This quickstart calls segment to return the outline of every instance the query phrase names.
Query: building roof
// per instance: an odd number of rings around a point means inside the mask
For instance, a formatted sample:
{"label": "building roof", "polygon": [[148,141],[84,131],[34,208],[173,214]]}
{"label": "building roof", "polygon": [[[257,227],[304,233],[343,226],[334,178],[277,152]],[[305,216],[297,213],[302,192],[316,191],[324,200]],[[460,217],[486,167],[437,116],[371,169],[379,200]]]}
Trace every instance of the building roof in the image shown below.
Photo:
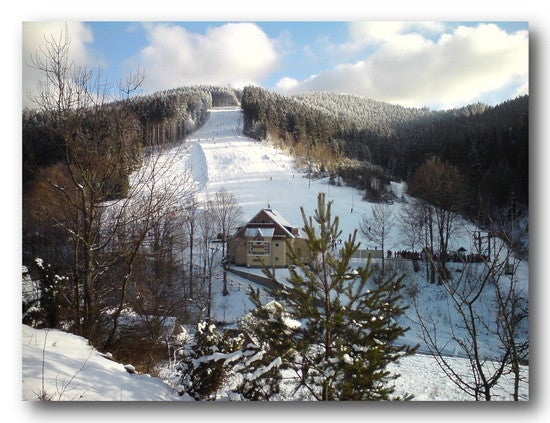
{"label": "building roof", "polygon": [[263,209],[264,213],[265,212],[273,218],[273,220],[277,221],[280,225],[287,227],[293,227],[293,225],[286,220],[278,211],[271,209]]}
{"label": "building roof", "polygon": [[261,210],[246,224],[238,229],[234,236],[237,237],[244,237],[248,238],[253,237],[270,237],[299,238],[303,237],[303,235],[299,228],[288,222],[280,213],[272,209],[269,208]]}

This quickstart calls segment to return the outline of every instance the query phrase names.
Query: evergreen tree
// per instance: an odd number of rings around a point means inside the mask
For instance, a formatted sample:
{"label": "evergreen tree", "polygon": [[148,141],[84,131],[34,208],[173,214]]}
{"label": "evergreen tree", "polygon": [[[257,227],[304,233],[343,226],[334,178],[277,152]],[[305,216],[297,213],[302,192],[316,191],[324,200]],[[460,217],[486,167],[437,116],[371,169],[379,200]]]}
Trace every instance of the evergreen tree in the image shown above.
{"label": "evergreen tree", "polygon": [[[282,361],[292,361],[296,359],[295,350],[292,343],[292,335],[295,329],[300,326],[300,323],[292,319],[289,314],[281,304],[275,301],[262,305],[259,295],[259,290],[255,291],[251,289],[250,295],[256,308],[242,319],[242,327],[252,341],[247,344],[240,365],[242,381],[238,389],[239,393],[246,399],[256,401],[268,401],[279,400],[281,391],[280,383],[283,377],[281,370]],[[278,337],[273,334],[280,333]],[[264,322],[269,322],[268,326]]]}
{"label": "evergreen tree", "polygon": [[[296,383],[294,395],[317,400],[382,400],[395,399],[393,382],[399,375],[389,372],[387,365],[415,352],[415,348],[403,345],[399,346],[395,342],[408,330],[395,322],[405,309],[400,303],[401,278],[389,277],[375,284],[372,277],[374,270],[370,263],[353,271],[349,261],[359,247],[355,233],[348,236],[340,256],[333,252],[332,243],[342,235],[338,227],[338,218],[331,215],[331,202],[326,203],[324,194],[319,194],[315,216],[307,218],[303,209],[302,214],[310,259],[302,259],[290,246],[288,255],[290,276],[285,284],[275,294],[275,301],[267,305],[262,305],[257,294],[250,295],[257,308],[247,318],[244,328],[252,341],[251,347],[259,349],[258,359],[252,362],[240,392],[247,398],[269,399],[264,392],[278,392],[283,382],[283,374],[292,376]],[[271,279],[276,276],[267,268],[265,272]]]}
{"label": "evergreen tree", "polygon": [[189,341],[182,353],[182,358],[177,368],[181,376],[178,389],[181,394],[185,392],[197,400],[215,400],[217,392],[228,377],[234,361],[241,356],[240,350],[243,342],[242,336],[233,337],[218,331],[213,323],[200,322],[194,335]]}

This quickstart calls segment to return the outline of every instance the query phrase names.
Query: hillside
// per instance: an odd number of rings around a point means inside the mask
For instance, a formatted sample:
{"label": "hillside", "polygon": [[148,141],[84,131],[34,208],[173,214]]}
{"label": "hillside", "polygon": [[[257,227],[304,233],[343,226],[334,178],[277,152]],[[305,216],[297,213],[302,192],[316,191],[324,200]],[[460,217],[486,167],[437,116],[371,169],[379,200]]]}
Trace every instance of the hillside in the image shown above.
{"label": "hillside", "polygon": [[[301,225],[300,205],[304,207],[307,215],[312,215],[318,192],[325,192],[328,199],[333,201],[333,211],[340,219],[340,226],[344,238],[357,228],[362,217],[371,215],[372,204],[362,200],[361,191],[354,188],[330,185],[329,178],[319,179],[309,179],[307,174],[296,167],[294,160],[287,153],[268,144],[251,139],[242,134],[242,112],[235,108],[211,109],[209,121],[177,148],[162,153],[168,156],[178,155],[178,165],[166,175],[170,179],[190,172],[197,184],[199,197],[205,199],[222,187],[233,193],[244,212],[245,220],[250,218],[261,209],[267,207],[275,209],[293,224]],[[459,320],[446,318],[449,306],[443,287],[427,283],[423,272],[415,273],[410,262],[396,263],[395,271],[406,273],[406,281],[411,291],[417,291],[417,300],[424,312],[439,320],[438,335],[444,338],[449,336],[450,331],[461,331]],[[216,321],[235,323],[247,310],[249,303],[245,292],[250,281],[230,274],[230,296],[221,296],[221,280],[214,281],[214,299],[213,316]],[[475,250],[473,234],[478,229],[464,220],[459,231],[452,239],[450,251],[464,246],[469,252]],[[420,331],[414,309],[410,307],[403,319],[403,325],[412,327],[403,341],[412,344],[420,343]],[[395,213],[399,213],[409,199],[404,192],[404,184],[391,183],[391,187],[398,200],[391,205]],[[488,359],[495,353],[495,338],[488,333],[480,335],[479,339],[483,353]],[[518,270],[518,284],[527,296],[528,288],[528,262],[520,262]],[[394,231],[387,243],[389,249],[398,250],[408,248],[398,232]],[[460,348],[450,340],[444,351],[450,355],[460,355]],[[360,239],[364,247],[375,248],[373,244]],[[285,270],[280,268],[276,273],[284,280]],[[439,375],[439,370],[432,362],[431,371]],[[261,270],[255,269],[249,273],[261,274]],[[426,346],[420,345],[420,351],[426,352]],[[526,337],[528,328],[524,327]]]}
{"label": "hillside", "polygon": [[146,375],[131,373],[132,367],[115,362],[89,345],[86,339],[57,330],[38,330],[22,325],[22,374],[23,378],[22,389],[22,400],[34,401],[40,398],[51,401],[175,401],[189,399],[178,395],[173,388],[160,380]]}
{"label": "hillside", "polygon": [[[381,168],[379,174],[396,181],[409,181],[420,166],[432,156],[436,156],[458,168],[465,184],[460,207],[463,214],[487,229],[496,221],[508,219],[517,223],[526,218],[528,207],[529,96],[522,96],[495,106],[473,104],[457,109],[434,111],[402,107],[351,95],[325,92],[287,96],[256,87],[247,87],[243,92],[242,102],[245,118],[244,132],[256,139],[272,139],[289,149],[294,156],[313,159],[317,169],[330,171],[343,177],[347,182],[368,190],[371,174],[368,168],[375,166]],[[525,246],[526,231],[518,237],[515,233],[513,242]],[[349,160],[359,162],[363,167],[349,169]],[[525,253],[527,248],[517,248]]]}
{"label": "hillside", "polygon": [[[175,150],[168,151],[162,154],[170,155],[179,154],[182,166],[174,166],[174,172],[186,172],[190,170],[198,185],[200,197],[206,198],[222,187],[233,193],[244,212],[245,220],[249,219],[261,209],[267,207],[275,209],[294,225],[302,225],[300,210],[301,205],[309,217],[314,211],[318,192],[325,192],[328,200],[333,201],[333,213],[339,217],[343,239],[357,229],[362,218],[372,214],[372,203],[362,200],[362,192],[355,188],[330,185],[329,178],[317,179],[309,179],[307,173],[297,168],[293,159],[285,151],[275,148],[268,143],[254,140],[242,135],[242,118],[240,109],[212,109],[208,122]],[[451,240],[448,250],[455,250],[462,247],[469,251],[475,251],[473,233],[479,229],[464,220],[459,226],[460,229]],[[390,183],[398,200],[390,205],[397,216],[405,206],[407,198],[404,184]],[[391,250],[405,250],[409,247],[396,229],[391,234],[386,247]],[[520,270],[522,289],[528,290],[528,262],[522,262]],[[363,248],[375,248],[374,244],[360,238]],[[428,291],[432,291],[433,287],[426,286],[426,303],[433,301],[429,296]],[[418,276],[416,283],[422,283],[422,275]],[[171,172],[166,177],[174,178]],[[410,268],[404,270],[410,272],[412,264]],[[435,291],[432,296],[438,296]]]}
{"label": "hillside", "polygon": [[[26,401],[37,401],[43,393],[51,401],[112,401],[116,402],[157,401],[194,401],[186,395],[179,396],[171,383],[170,376],[172,369],[166,368],[167,381],[155,377],[129,372],[126,368],[132,369],[131,365],[126,365],[115,362],[91,347],[84,338],[56,330],[38,330],[22,325],[22,372],[23,376],[22,391],[22,399]],[[432,357],[426,355],[419,354],[406,358],[394,369],[402,374],[398,388],[398,394],[415,393],[416,401],[458,401],[469,400],[445,376],[437,371],[437,365]],[[455,362],[462,366],[462,372],[467,373],[467,361],[456,357]],[[498,390],[498,395],[506,399],[505,390]],[[221,392],[219,400],[228,400],[227,395]],[[526,389],[521,399],[528,400],[528,394]]]}
{"label": "hillside", "polygon": [[418,121],[426,118],[435,117],[437,114],[425,108],[420,109],[416,108],[409,108],[349,94],[333,92],[316,92],[290,96],[306,106],[321,110],[340,119],[348,121],[356,125],[359,130],[370,130],[382,135],[395,135],[396,129],[400,126],[413,121]]}
{"label": "hillside", "polygon": [[[285,151],[266,142],[260,142],[243,135],[243,114],[237,107],[211,108],[207,122],[183,142],[161,151],[155,163],[168,163],[162,174],[166,184],[191,178],[195,187],[197,198],[202,201],[222,188],[234,194],[244,213],[244,222],[263,208],[274,208],[294,225],[301,225],[300,205],[309,216],[313,213],[318,192],[325,192],[328,199],[333,201],[333,213],[339,217],[343,238],[357,228],[362,217],[372,214],[371,204],[362,200],[362,192],[354,188],[329,184],[329,178],[315,179],[296,166],[295,160]],[[394,369],[402,374],[397,386],[400,393],[413,393],[417,400],[438,401],[458,401],[470,399],[446,378],[424,345],[420,345],[420,353],[406,359]],[[415,299],[424,314],[438,320],[438,336],[444,339],[464,330],[452,316],[448,316],[449,302],[442,287],[427,283],[423,272],[414,272],[410,261],[396,261],[393,270],[406,273],[407,301]],[[156,392],[149,394],[148,388],[141,397],[135,395],[135,387],[121,388],[121,383],[129,378],[122,365],[100,361],[101,369],[93,368],[92,372],[114,372],[114,379],[108,379],[107,386],[117,386],[116,390],[104,391],[100,382],[80,390],[70,390],[71,394],[98,400],[103,393],[103,399],[145,399],[172,400],[172,392],[165,384],[174,387],[173,369],[168,363],[159,372],[164,380],[151,382]],[[258,287],[244,278],[233,275],[229,275],[229,295],[223,297],[219,251],[217,251],[212,288],[213,299],[212,318],[221,324],[234,325],[250,310],[250,303],[246,294],[248,286]],[[67,348],[67,356],[57,355],[56,342],[52,341],[48,365],[52,373],[48,380],[54,385],[63,371],[64,380],[71,380],[72,375],[82,376],[80,368],[90,356],[95,366],[97,356],[81,338],[67,338],[67,342],[80,344],[74,350]],[[24,327],[24,372],[27,385],[25,391],[26,399],[33,399],[41,382],[41,356],[45,343],[42,336]],[[464,220],[460,232],[453,237],[450,249],[465,247],[469,252],[475,249],[472,235],[478,229]],[[420,329],[412,306],[403,317],[400,323],[411,328],[402,341],[413,345],[421,342]],[[495,336],[486,330],[479,338],[482,353],[490,367],[492,357],[498,356]],[[461,356],[460,348],[448,338],[444,351],[461,371],[467,373],[467,360]],[[396,199],[391,205],[395,213],[399,212],[408,202],[404,184],[391,182],[391,187]],[[512,384],[508,376],[500,381],[494,393],[496,400],[510,400]],[[528,295],[528,262],[520,262],[518,270],[518,285]],[[396,231],[391,236],[386,244],[388,249],[399,250],[408,247]],[[520,399],[529,400],[528,366],[522,366],[523,381],[520,387]],[[279,269],[276,274],[282,281],[285,277],[285,269]],[[72,364],[69,368],[59,368],[59,361]],[[528,336],[528,326],[521,328],[523,336]],[[376,247],[362,239],[363,247]],[[269,293],[263,292],[263,299],[269,302]],[[225,394],[221,391],[219,399],[225,399]],[[163,186],[163,181],[158,179],[157,186]],[[138,376],[131,375],[133,384]],[[139,384],[148,380],[140,377]],[[52,332],[61,339],[61,333]],[[250,273],[260,273],[258,268]],[[365,264],[359,260],[356,265]]]}

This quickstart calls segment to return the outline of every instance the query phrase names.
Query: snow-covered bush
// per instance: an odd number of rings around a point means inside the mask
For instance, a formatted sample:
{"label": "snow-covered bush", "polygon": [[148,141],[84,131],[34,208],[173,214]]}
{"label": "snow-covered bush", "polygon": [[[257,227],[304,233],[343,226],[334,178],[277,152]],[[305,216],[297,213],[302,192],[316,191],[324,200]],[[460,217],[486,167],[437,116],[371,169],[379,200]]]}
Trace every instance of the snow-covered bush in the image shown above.
{"label": "snow-covered bush", "polygon": [[[273,301],[261,306],[259,291],[250,290],[250,294],[257,307],[242,319],[241,324],[244,331],[251,338],[243,355],[246,359],[242,361],[243,370],[241,370],[242,380],[236,390],[245,400],[260,401],[271,401],[281,399],[280,383],[282,378],[281,369],[283,361],[292,361],[296,352],[290,341],[293,333],[302,326],[300,322],[292,318],[291,315],[281,303]],[[279,333],[279,337],[271,338],[271,342],[265,342],[273,331]]]}
{"label": "snow-covered bush", "polygon": [[180,394],[187,393],[196,400],[209,400],[216,399],[216,394],[228,376],[235,360],[240,356],[240,352],[243,342],[243,337],[238,335],[234,337],[227,333],[220,332],[213,323],[200,322],[193,336],[189,336],[187,344],[180,351],[181,359],[176,368],[180,376],[178,387]]}
{"label": "snow-covered bush", "polygon": [[36,328],[61,328],[63,321],[63,309],[68,305],[63,303],[62,295],[64,287],[67,284],[68,278],[55,273],[50,264],[46,263],[40,258],[36,258],[33,267],[33,272],[36,276],[34,281],[27,267],[23,266],[23,314],[22,319],[24,323]]}

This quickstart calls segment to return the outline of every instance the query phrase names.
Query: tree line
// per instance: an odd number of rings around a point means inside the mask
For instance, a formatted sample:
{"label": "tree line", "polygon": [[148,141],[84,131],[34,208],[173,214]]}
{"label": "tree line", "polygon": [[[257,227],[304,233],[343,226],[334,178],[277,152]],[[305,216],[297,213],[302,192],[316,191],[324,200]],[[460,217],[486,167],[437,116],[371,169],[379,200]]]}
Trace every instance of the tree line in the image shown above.
{"label": "tree line", "polygon": [[[118,179],[113,178],[113,182],[120,185],[119,193],[122,197],[125,193],[123,187],[130,171],[139,165],[141,150],[145,148],[176,143],[184,140],[186,136],[200,127],[208,119],[208,111],[211,107],[222,106],[239,106],[240,92],[226,87],[208,86],[187,86],[146,95],[135,95],[138,87],[118,87],[123,94],[118,100],[110,100],[105,92],[99,104],[94,107],[82,107],[79,112],[80,126],[86,125],[85,118],[90,123],[95,117],[94,113],[101,111],[104,115],[104,133],[109,131],[107,119],[113,121],[125,114],[125,120],[131,119],[135,134],[131,142],[127,147],[128,151],[126,161],[120,164],[121,172]],[[23,184],[24,189],[28,188],[36,181],[37,169],[45,168],[62,162],[67,151],[65,137],[56,130],[55,118],[52,106],[47,109],[38,107],[33,109],[25,108],[22,117],[22,142]]]}

